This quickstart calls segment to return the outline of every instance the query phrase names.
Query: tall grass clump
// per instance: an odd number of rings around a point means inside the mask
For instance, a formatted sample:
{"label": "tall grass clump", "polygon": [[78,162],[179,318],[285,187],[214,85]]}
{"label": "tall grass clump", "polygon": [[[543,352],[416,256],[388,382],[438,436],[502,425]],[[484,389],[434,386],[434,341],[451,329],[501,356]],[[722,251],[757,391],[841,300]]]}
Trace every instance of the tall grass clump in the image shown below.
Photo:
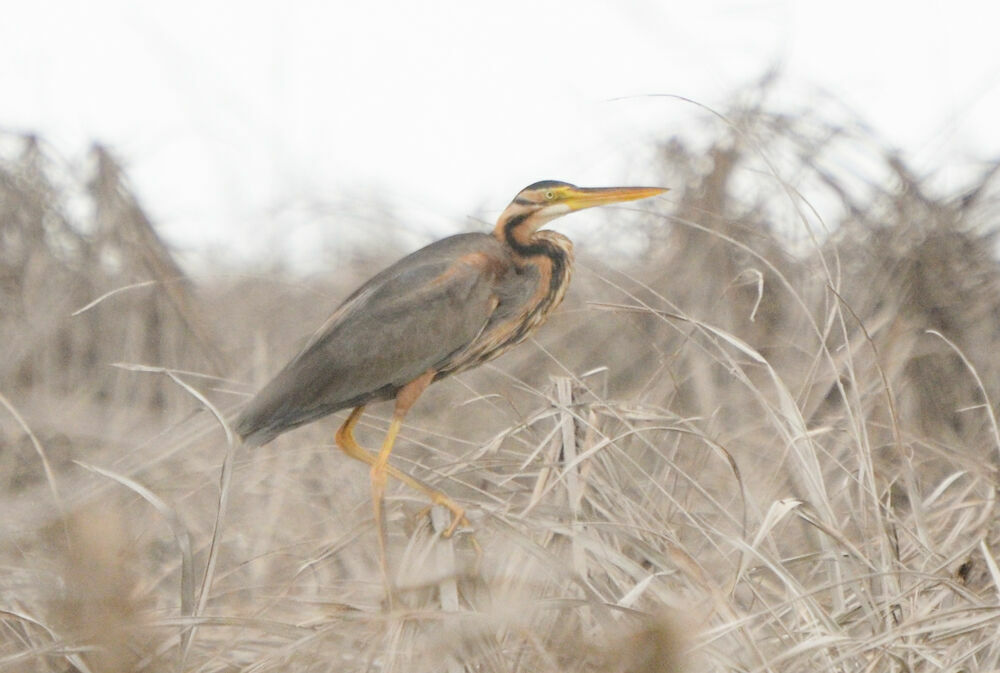
{"label": "tall grass clump", "polygon": [[[995,164],[944,194],[861,126],[749,105],[712,119],[699,137],[674,137],[657,145],[668,201],[608,211],[607,216],[643,235],[643,253],[609,262],[581,241],[577,276],[566,303],[534,340],[492,364],[432,386],[410,416],[392,460],[465,504],[474,528],[445,541],[435,531],[448,524],[416,494],[392,485],[386,506],[391,587],[381,577],[366,470],[333,447],[334,420],[309,425],[249,454],[229,444],[221,420],[277,367],[380,258],[374,254],[339,266],[332,279],[229,275],[191,280],[174,261],[109,153],[102,148],[76,170],[51,158],[35,139],[9,138],[1,172],[3,334],[9,355],[0,374],[4,526],[0,541],[0,667],[13,670],[358,671],[993,671],[1000,667],[1000,578],[997,504],[1000,274],[994,243]],[[376,407],[358,433],[363,444],[378,445],[389,410]]]}

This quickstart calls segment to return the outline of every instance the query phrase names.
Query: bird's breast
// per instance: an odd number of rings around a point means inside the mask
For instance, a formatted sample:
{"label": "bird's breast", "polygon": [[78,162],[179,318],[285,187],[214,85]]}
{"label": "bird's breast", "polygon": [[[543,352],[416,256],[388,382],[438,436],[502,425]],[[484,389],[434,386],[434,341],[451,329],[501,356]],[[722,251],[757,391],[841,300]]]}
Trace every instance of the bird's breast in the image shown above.
{"label": "bird's breast", "polygon": [[546,232],[545,241],[552,241],[551,248],[546,254],[521,261],[520,265],[511,267],[506,276],[497,285],[497,298],[495,310],[477,339],[453,359],[447,368],[441,371],[440,376],[458,372],[484,363],[495,358],[523,341],[544,322],[563,300],[572,276],[572,249],[568,240],[551,232]]}

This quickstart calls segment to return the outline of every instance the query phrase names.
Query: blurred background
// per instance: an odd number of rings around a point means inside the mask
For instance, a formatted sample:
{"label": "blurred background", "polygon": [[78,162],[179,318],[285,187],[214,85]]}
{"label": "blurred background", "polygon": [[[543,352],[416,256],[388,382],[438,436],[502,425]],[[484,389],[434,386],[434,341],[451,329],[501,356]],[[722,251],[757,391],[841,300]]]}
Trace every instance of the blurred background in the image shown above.
{"label": "blurred background", "polygon": [[[1000,265],[996,257],[1000,97],[994,10],[979,3],[658,2],[517,2],[491,6],[465,2],[405,3],[21,3],[4,8],[0,48],[0,494],[0,667],[14,670],[663,671],[696,662],[697,670],[992,671],[1000,669],[998,543]],[[578,266],[566,302],[533,339],[495,362],[432,386],[408,417],[392,461],[467,506],[474,530],[446,542],[432,531],[419,495],[393,485],[386,502],[393,605],[379,570],[367,471],[332,446],[338,417],[303,427],[254,452],[233,450],[220,423],[276,371],[360,282],[404,254],[450,233],[487,230],[518,189],[541,178],[587,185],[652,184],[672,188],[659,199],[581,213],[553,225],[576,242]],[[375,405],[358,428],[361,443],[377,446],[388,424],[388,405]]]}
{"label": "blurred background", "polygon": [[354,239],[379,209],[397,209],[408,245],[453,231],[474,215],[490,220],[522,186],[544,177],[591,185],[650,180],[651,140],[678,132],[705,137],[703,105],[720,111],[766,75],[776,74],[781,84],[768,93],[775,107],[791,111],[806,105],[875,129],[884,145],[900,150],[920,173],[948,187],[968,174],[969,164],[997,154],[1000,63],[992,35],[997,9],[979,2],[819,2],[711,0],[704,2],[505,2],[502,7],[450,0],[416,7],[399,2],[247,2],[234,12],[231,3],[180,1],[166,5],[100,0],[84,5],[69,2],[11,3],[0,31],[4,103],[0,126],[7,131],[36,133],[63,159],[78,164],[93,140],[109,145],[127,165],[130,181],[159,230],[188,264],[199,260],[201,271],[215,270],[220,261],[259,263],[281,257],[299,268],[320,266],[315,250]]}

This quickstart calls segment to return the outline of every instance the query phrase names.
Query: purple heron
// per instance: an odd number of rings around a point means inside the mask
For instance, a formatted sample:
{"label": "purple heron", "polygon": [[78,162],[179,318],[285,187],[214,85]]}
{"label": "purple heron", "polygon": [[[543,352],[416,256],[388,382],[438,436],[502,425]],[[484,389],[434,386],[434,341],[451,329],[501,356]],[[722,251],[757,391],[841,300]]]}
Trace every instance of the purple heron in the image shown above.
{"label": "purple heron", "polygon": [[[381,527],[381,505],[387,474],[428,495],[433,503],[447,506],[454,516],[447,537],[465,520],[463,507],[387,462],[406,413],[430,383],[491,360],[525,339],[561,303],[571,277],[573,244],[564,235],[539,229],[551,220],[579,209],[651,197],[667,190],[648,187],[581,188],[559,181],[539,181],[522,190],[501,214],[492,233],[469,233],[454,235],[417,250],[374,276],[347,298],[303,348],[244,408],[233,426],[247,446],[262,446],[286,431],[346,408],[354,409],[336,433],[336,443],[349,456],[370,465],[376,523]],[[370,453],[355,441],[353,431],[368,403],[395,399],[395,410],[379,454]]]}

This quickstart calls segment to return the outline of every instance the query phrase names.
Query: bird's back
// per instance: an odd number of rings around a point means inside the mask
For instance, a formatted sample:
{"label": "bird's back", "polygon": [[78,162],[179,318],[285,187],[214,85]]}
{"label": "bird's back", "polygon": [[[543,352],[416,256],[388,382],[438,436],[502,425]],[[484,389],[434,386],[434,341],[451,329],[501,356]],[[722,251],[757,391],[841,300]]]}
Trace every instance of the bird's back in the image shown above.
{"label": "bird's back", "polygon": [[245,407],[233,426],[248,445],[262,445],[286,431],[336,411],[374,401],[392,398],[402,386],[441,364],[473,342],[487,324],[497,302],[497,286],[511,273],[512,263],[505,247],[488,234],[461,234],[438,241],[415,252],[377,274],[348,297],[304,347]]}

